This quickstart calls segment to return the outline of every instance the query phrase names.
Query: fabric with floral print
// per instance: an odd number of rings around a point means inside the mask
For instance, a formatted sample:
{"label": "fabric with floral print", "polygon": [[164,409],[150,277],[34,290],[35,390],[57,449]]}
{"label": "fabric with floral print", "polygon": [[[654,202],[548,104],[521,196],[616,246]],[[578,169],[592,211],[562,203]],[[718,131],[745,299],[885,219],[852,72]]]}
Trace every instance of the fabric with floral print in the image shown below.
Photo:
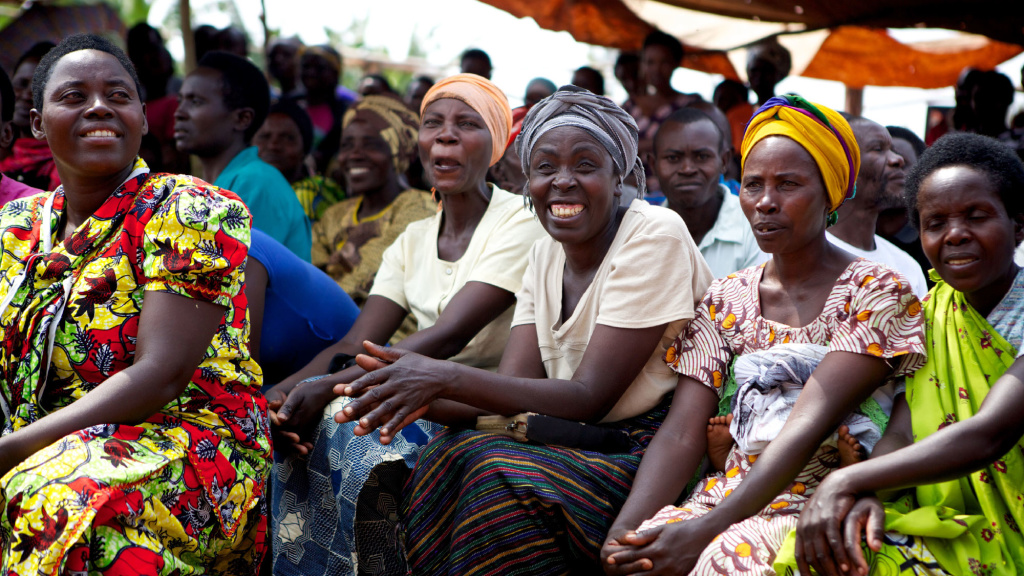
{"label": "fabric with floral print", "polygon": [[851,263],[837,280],[819,316],[804,327],[792,327],[764,318],[761,312],[759,287],[765,265],[748,268],[714,281],[697,309],[695,318],[667,351],[666,360],[675,372],[689,376],[712,388],[721,396],[725,393],[729,364],[734,356],[766,350],[778,343],[805,343],[827,346],[829,350],[864,354],[895,360],[892,378],[900,377],[911,373],[924,363],[922,307],[904,277],[886,266],[858,258]]}
{"label": "fabric with floral print", "polygon": [[[955,574],[985,576],[1024,574],[1024,539],[1020,527],[1024,521],[1024,441],[1020,441],[995,463],[956,480],[916,488],[916,507],[906,510],[886,503],[886,530],[902,536],[898,542],[923,541],[945,571]],[[907,380],[907,393],[915,442],[953,423],[964,421],[976,414],[991,387],[1015,361],[1019,350],[1003,336],[1004,322],[992,325],[968,304],[964,295],[939,279],[924,302],[927,329],[928,363]],[[1010,324],[1024,316],[1024,299],[1004,298],[1004,302],[989,315],[989,319],[1006,318]],[[911,556],[906,546],[885,546],[878,555],[881,560]],[[1016,310],[1005,310],[1006,300],[1014,302]],[[1024,290],[1019,274],[1014,290]]]}
{"label": "fabric with floral print", "polygon": [[[721,397],[725,395],[730,363],[736,356],[768,350],[780,344],[799,343],[825,346],[830,351],[841,351],[893,359],[892,379],[906,375],[924,364],[923,323],[922,309],[908,282],[898,273],[881,265],[857,258],[839,276],[819,316],[803,327],[792,327],[765,318],[761,315],[759,286],[765,265],[745,269],[713,282],[697,310],[695,318],[668,349],[665,358],[670,367],[711,387]],[[788,534],[796,525],[798,515],[823,478],[839,465],[835,434],[823,443],[794,481],[758,513],[721,533],[702,553],[692,574],[774,574],[773,563]],[[667,506],[637,529],[642,532],[663,524],[698,518],[707,514],[743,482],[757,457],[746,454],[734,446],[728,457],[725,471],[703,479],[680,506]],[[888,413],[896,387],[891,379],[873,395]]]}
{"label": "fabric with floral print", "polygon": [[0,571],[5,574],[56,574],[60,573],[149,574],[252,573],[262,557],[266,527],[264,494],[271,454],[265,399],[258,393],[263,373],[248,353],[249,323],[243,282],[251,218],[245,205],[232,193],[185,175],[151,174],[139,158],[132,174],[65,242],[56,241],[65,201],[63,189],[13,201],[0,210],[0,298],[9,302],[0,315],[4,338],[0,351],[0,396],[5,414],[4,434],[11,434],[51,412],[67,406],[133,363],[144,292],[159,291],[213,303],[226,308],[220,325],[184,392],[147,420],[135,426],[106,424],[72,433],[28,458],[0,479]]}

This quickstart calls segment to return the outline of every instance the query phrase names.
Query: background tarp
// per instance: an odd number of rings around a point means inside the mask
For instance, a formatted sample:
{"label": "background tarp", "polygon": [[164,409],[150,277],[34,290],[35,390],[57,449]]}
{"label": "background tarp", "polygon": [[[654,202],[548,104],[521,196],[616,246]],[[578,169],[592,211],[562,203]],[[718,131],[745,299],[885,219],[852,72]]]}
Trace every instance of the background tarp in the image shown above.
{"label": "background tarp", "polygon": [[106,4],[56,5],[36,3],[21,13],[0,30],[0,65],[9,75],[13,75],[13,67],[21,55],[37,42],[46,40],[56,43],[65,37],[77,33],[89,32],[114,35],[123,38],[126,33],[126,29],[116,9]]}
{"label": "background tarp", "polygon": [[[625,0],[481,0],[516,16],[533,18],[542,28],[568,32],[579,41],[627,50],[639,49],[645,36],[654,26],[681,39],[688,50],[682,66],[739,80],[745,77],[745,45],[775,34],[794,56],[792,74],[842,82],[850,87],[891,86],[933,88],[953,85],[964,66],[989,69],[1023,51],[1024,29],[1017,15],[1024,6],[1020,0],[980,0],[949,2],[927,0]],[[902,44],[889,35],[884,27],[941,27],[969,32],[941,42]]]}

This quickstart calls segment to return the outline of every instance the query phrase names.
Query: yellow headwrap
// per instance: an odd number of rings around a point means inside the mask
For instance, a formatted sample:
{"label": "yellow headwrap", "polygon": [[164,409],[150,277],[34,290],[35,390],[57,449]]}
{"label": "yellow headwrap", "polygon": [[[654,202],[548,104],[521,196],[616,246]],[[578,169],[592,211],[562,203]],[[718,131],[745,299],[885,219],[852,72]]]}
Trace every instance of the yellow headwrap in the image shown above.
{"label": "yellow headwrap", "polygon": [[742,161],[744,166],[749,152],[755,144],[767,137],[777,135],[789,137],[807,150],[814,159],[821,173],[830,201],[830,209],[833,213],[845,200],[854,196],[856,180],[860,165],[860,151],[853,132],[848,122],[838,113],[826,107],[812,103],[796,95],[790,94],[770,99],[756,112],[747,125],[741,147]]}
{"label": "yellow headwrap", "polygon": [[395,97],[379,95],[368,95],[347,110],[342,121],[342,130],[358,118],[380,127],[380,134],[390,147],[397,174],[402,174],[407,170],[409,162],[416,149],[418,138],[419,116],[402,102]]}
{"label": "yellow headwrap", "polygon": [[424,96],[421,106],[421,116],[428,106],[438,99],[449,98],[460,100],[481,115],[492,139],[492,153],[490,162],[492,166],[503,156],[512,126],[512,113],[506,96],[498,87],[488,80],[475,74],[462,73],[445,78],[436,83]]}

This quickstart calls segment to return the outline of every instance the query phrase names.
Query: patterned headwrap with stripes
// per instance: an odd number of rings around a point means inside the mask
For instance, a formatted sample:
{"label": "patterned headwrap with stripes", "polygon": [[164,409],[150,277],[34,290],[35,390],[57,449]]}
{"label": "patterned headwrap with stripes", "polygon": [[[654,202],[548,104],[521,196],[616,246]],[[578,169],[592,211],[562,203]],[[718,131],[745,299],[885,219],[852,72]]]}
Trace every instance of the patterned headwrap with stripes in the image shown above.
{"label": "patterned headwrap with stripes", "polygon": [[391,149],[392,159],[398,174],[403,174],[407,169],[412,156],[416,150],[418,141],[419,116],[398,99],[392,96],[376,95],[368,95],[348,109],[343,118],[342,130],[355,120],[361,120],[380,128],[380,134]]}
{"label": "patterned headwrap with stripes", "polygon": [[837,216],[836,211],[843,202],[856,194],[855,185],[860,164],[860,151],[852,129],[847,121],[838,113],[824,106],[810,102],[794,94],[770,98],[752,117],[747,125],[741,147],[742,163],[744,167],[750,150],[760,141],[771,136],[785,136],[800,144],[814,159],[821,173],[830,202],[829,224],[835,223]]}
{"label": "patterned headwrap with stripes", "polygon": [[569,85],[561,88],[551,96],[544,99],[532,107],[524,119],[521,132],[515,142],[517,152],[520,156],[524,173],[529,177],[529,166],[532,150],[542,135],[557,127],[568,126],[582,129],[596,139],[610,154],[621,184],[631,172],[637,179],[638,197],[642,198],[646,189],[643,165],[638,155],[638,127],[633,117],[607,97],[596,95],[584,89]]}

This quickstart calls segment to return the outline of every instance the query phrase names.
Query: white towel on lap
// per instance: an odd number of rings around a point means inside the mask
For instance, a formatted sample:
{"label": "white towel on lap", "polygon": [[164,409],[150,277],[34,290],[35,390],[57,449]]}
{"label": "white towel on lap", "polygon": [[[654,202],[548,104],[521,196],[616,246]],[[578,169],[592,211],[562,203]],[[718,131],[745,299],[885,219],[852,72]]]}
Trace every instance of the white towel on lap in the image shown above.
{"label": "white towel on lap", "polygon": [[[803,386],[828,351],[828,347],[812,344],[782,344],[769,350],[743,355],[737,358],[733,369],[738,388],[732,402],[733,421],[730,426],[730,431],[738,446],[744,453],[752,455],[761,453],[769,443],[778,436],[790,414]],[[881,436],[881,429],[865,415],[852,412],[841,422],[849,427],[851,433],[869,453]]]}

